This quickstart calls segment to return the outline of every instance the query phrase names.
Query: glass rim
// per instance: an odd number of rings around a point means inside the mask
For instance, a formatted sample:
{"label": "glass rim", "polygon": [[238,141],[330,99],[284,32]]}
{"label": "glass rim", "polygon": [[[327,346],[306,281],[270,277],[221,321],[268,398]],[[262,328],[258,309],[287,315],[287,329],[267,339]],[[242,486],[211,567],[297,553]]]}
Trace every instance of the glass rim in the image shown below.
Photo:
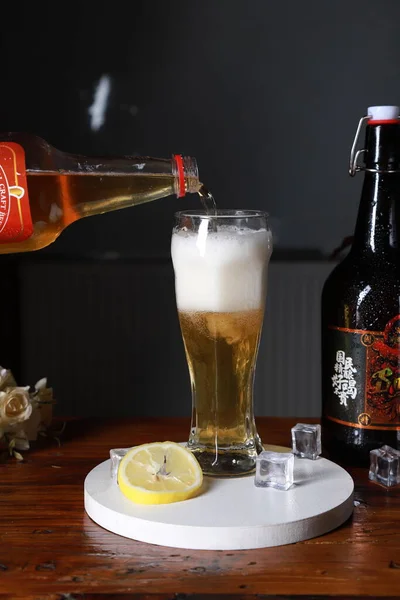
{"label": "glass rim", "polygon": [[231,219],[250,218],[265,218],[267,221],[270,215],[266,212],[261,210],[233,209],[211,209],[207,212],[204,208],[199,210],[183,210],[175,213],[175,218],[179,219],[183,217],[208,219],[223,218]]}

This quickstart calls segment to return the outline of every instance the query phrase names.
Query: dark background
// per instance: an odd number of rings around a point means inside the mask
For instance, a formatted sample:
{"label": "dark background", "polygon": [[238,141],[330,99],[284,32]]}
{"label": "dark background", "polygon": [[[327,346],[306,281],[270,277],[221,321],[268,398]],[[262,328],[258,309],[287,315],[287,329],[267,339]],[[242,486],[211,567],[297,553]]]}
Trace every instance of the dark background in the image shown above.
{"label": "dark background", "polygon": [[[90,154],[136,154],[167,157],[176,152],[196,157],[202,181],[211,189],[220,207],[260,208],[269,211],[275,241],[266,323],[257,372],[257,408],[263,414],[319,414],[319,296],[322,283],[333,264],[326,258],[354,228],[362,176],[350,179],[347,172],[349,152],[358,120],[372,104],[400,103],[400,2],[394,0],[321,1],[215,0],[38,2],[20,3],[1,33],[2,80],[0,130],[35,132],[61,150]],[[15,333],[1,348],[0,361],[16,369],[25,384],[48,374],[59,402],[57,411],[64,414],[188,414],[190,405],[188,380],[175,308],[169,246],[175,209],[199,206],[197,196],[178,201],[172,197],[146,205],[83,220],[69,227],[51,247],[10,264],[3,256],[3,287],[7,313],[4,328]],[[91,111],[96,87],[103,76],[109,79],[110,92],[102,126],[95,128]]]}

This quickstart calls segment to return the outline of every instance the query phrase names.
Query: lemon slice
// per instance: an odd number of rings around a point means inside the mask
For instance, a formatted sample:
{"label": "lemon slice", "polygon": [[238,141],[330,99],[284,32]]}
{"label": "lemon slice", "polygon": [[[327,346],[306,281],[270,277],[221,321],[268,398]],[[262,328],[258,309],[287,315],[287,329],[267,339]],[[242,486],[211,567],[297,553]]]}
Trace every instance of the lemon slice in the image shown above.
{"label": "lemon slice", "polygon": [[196,495],[202,484],[203,476],[201,468],[197,460],[191,452],[179,444],[172,442],[155,442],[134,447],[123,457],[118,470],[118,481],[121,492],[131,501],[141,504],[164,504],[176,502],[188,499]]}

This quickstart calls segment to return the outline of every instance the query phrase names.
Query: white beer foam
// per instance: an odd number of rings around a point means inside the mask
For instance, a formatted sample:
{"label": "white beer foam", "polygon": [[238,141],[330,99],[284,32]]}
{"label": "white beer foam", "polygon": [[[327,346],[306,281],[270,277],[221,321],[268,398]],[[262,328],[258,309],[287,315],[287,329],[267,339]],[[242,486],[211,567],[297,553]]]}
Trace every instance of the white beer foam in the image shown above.
{"label": "white beer foam", "polygon": [[219,227],[217,232],[208,231],[207,222],[203,220],[198,233],[182,230],[174,232],[172,236],[171,252],[175,273],[175,285],[178,310],[194,311],[230,312],[254,309],[263,307],[266,295],[266,283],[268,262],[272,251],[272,234],[264,229],[256,231],[248,229],[239,229],[235,227]]}

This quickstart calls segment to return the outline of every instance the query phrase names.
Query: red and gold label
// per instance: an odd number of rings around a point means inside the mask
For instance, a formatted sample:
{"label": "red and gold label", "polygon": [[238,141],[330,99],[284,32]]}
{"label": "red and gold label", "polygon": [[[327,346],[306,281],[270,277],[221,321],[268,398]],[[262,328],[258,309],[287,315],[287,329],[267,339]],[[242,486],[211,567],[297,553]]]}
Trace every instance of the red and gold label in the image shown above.
{"label": "red and gold label", "polygon": [[7,243],[22,242],[31,236],[33,232],[33,227],[30,209],[26,176],[25,163],[25,155],[24,150],[20,145],[13,142],[0,142],[0,243]]}
{"label": "red and gold label", "polygon": [[370,331],[331,327],[329,331],[331,355],[329,359],[331,368],[331,381],[329,397],[325,407],[326,418],[347,425],[360,428],[389,430],[400,429],[400,314],[388,321],[383,331]]}

